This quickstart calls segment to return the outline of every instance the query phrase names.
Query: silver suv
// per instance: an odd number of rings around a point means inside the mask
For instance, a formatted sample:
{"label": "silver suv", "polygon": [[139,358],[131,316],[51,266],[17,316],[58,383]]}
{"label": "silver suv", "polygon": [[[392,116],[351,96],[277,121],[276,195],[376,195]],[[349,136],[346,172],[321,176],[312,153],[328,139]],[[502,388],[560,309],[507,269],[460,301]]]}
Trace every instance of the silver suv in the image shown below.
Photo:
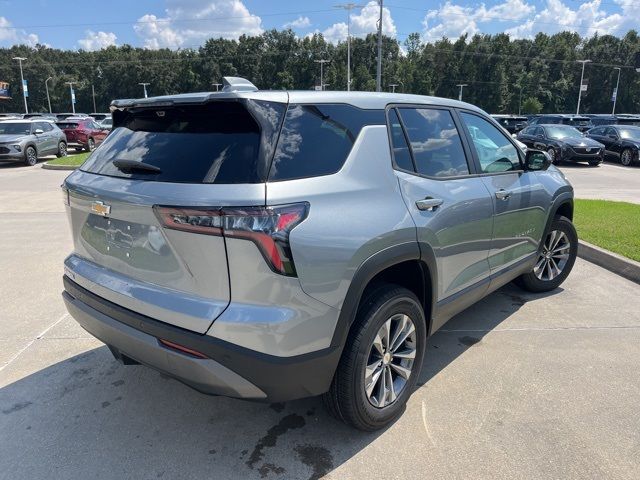
{"label": "silver suv", "polygon": [[561,173],[551,165],[546,152],[519,150],[511,137],[482,110],[463,102],[422,96],[377,93],[259,91],[245,80],[226,78],[224,91],[118,101],[112,103],[114,129],[105,141],[62,185],[75,244],[73,253],[65,260],[64,297],[69,312],[89,332],[108,345],[115,357],[126,364],[144,363],[205,393],[265,401],[283,401],[322,394],[330,413],[364,431],[381,428],[398,418],[420,375],[426,340],[451,317],[513,279],[530,292],[554,290],[568,276],[576,257],[577,237],[572,224],[573,190]]}
{"label": "silver suv", "polygon": [[39,157],[50,155],[61,157],[67,155],[67,143],[65,134],[50,120],[35,117],[27,120],[0,120],[0,162],[9,161],[22,161],[30,166],[36,165]]}

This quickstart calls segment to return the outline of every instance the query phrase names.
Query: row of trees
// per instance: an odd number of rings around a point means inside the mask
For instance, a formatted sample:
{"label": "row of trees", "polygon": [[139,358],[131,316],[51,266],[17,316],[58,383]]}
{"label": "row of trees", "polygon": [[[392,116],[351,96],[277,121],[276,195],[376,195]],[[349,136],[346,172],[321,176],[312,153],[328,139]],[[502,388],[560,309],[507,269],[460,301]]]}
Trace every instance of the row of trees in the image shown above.
{"label": "row of trees", "polygon": [[[640,36],[632,30],[622,38],[607,35],[582,38],[577,33],[563,32],[551,36],[541,33],[534,38],[513,40],[507,34],[463,36],[456,40],[443,39],[433,43],[424,43],[418,33],[410,35],[403,44],[392,38],[383,38],[383,87],[389,91],[392,84],[398,84],[396,91],[456,98],[458,94],[457,84],[465,82],[464,99],[494,113],[543,112],[574,112],[576,107],[580,75],[578,59],[589,58],[593,63],[587,65],[585,74],[589,87],[582,100],[581,111],[589,113],[611,112],[611,96],[617,77],[615,66],[622,66],[617,112],[638,112],[640,103],[640,76],[631,66],[635,52],[640,51]],[[105,111],[113,98],[142,97],[140,82],[150,82],[149,95],[158,95],[209,90],[225,76],[241,76],[249,79],[261,89],[309,89],[319,84],[319,66],[314,60],[327,59],[324,81],[329,89],[346,90],[346,43],[330,44],[319,34],[299,39],[291,30],[272,30],[257,36],[241,36],[239,40],[211,39],[198,49],[172,50],[147,50],[126,45],[93,52],[58,50],[39,45],[34,48],[19,46],[0,49],[0,80],[9,81],[13,87],[13,99],[0,101],[0,111],[23,111],[18,64],[12,58],[18,56],[27,57],[23,71],[29,85],[29,111],[48,111],[45,82],[48,77],[53,111],[68,111],[71,107],[67,81],[76,81],[76,111],[93,111],[92,85],[97,111]],[[376,52],[376,36],[352,39],[352,90],[375,90]]]}

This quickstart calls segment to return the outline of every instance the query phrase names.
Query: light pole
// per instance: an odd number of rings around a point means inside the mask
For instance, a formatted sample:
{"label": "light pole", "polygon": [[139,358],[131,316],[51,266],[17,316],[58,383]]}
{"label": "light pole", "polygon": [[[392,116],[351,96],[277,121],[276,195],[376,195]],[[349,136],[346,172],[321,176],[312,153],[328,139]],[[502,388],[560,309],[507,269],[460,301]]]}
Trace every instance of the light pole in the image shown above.
{"label": "light pole", "polygon": [[392,88],[392,93],[395,93],[395,88],[400,85],[396,83],[392,84],[388,84],[390,85],[388,86]]}
{"label": "light pole", "polygon": [[463,95],[463,88],[469,85],[467,84],[458,84],[455,86],[458,86],[460,88],[459,93],[459,98],[458,96],[459,101],[462,101]]}
{"label": "light pole", "polygon": [[319,60],[314,60],[315,63],[319,63],[320,65],[320,90],[324,90],[323,73],[323,68],[324,64],[329,62],[330,61],[325,59],[321,59]]}
{"label": "light pole", "polygon": [[50,79],[51,81],[53,77],[48,77],[45,81],[45,85],[47,97],[48,105],[49,109],[49,113],[52,113],[49,91],[48,86],[48,82]]}
{"label": "light pole", "polygon": [[376,91],[379,92],[381,91],[382,59],[382,31],[383,9],[383,0],[378,0],[380,8],[378,24],[377,60],[376,83]]}
{"label": "light pole", "polygon": [[219,87],[223,84],[217,83],[212,83],[212,85],[216,87],[216,92],[220,91],[219,90]]}
{"label": "light pole", "polygon": [[78,82],[64,82],[69,85],[70,91],[71,101],[72,109],[72,113],[76,114],[75,113],[75,94],[73,88],[73,84],[75,84]]}
{"label": "light pole", "polygon": [[147,98],[147,89],[146,87],[151,84],[147,82],[146,82],[137,83],[142,86],[143,86],[144,94],[144,98]]}
{"label": "light pole", "polygon": [[345,4],[335,5],[335,8],[341,8],[347,10],[348,14],[347,29],[347,91],[350,91],[351,77],[351,38],[350,33],[351,13],[352,9],[363,6],[353,3],[347,3]]}
{"label": "light pole", "polygon": [[614,70],[618,70],[617,82],[616,85],[613,96],[613,107],[612,114],[615,115],[616,104],[617,100],[618,90],[620,78],[621,68],[619,67],[614,67]]}
{"label": "light pole", "polygon": [[19,63],[20,72],[22,85],[23,96],[25,111],[25,113],[28,113],[27,100],[28,92],[28,88],[26,84],[24,79],[22,65],[22,61],[26,61],[28,59],[24,57],[13,57],[13,60],[17,60]]}
{"label": "light pole", "polygon": [[95,97],[95,93],[94,86],[92,83],[91,88],[92,86],[92,90],[93,108],[93,112],[95,112],[97,113]]}
{"label": "light pole", "polygon": [[519,88],[519,104],[518,115],[521,115],[522,99],[522,85],[520,85]]}
{"label": "light pole", "polygon": [[580,110],[581,96],[581,95],[583,88],[583,80],[585,68],[586,63],[590,63],[592,61],[588,59],[584,59],[586,60],[578,60],[577,63],[582,63],[582,71],[581,75],[579,91],[576,115],[578,115]]}

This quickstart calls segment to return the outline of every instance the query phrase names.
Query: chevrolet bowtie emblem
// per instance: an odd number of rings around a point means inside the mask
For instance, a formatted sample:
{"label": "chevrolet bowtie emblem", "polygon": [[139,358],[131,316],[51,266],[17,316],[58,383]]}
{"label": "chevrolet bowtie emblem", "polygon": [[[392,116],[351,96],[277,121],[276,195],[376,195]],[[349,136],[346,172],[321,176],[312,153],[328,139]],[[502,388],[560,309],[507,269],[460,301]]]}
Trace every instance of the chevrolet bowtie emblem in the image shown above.
{"label": "chevrolet bowtie emblem", "polygon": [[103,216],[107,216],[109,215],[111,210],[111,206],[110,205],[106,205],[102,202],[100,201],[94,201],[91,206],[91,210],[92,212]]}

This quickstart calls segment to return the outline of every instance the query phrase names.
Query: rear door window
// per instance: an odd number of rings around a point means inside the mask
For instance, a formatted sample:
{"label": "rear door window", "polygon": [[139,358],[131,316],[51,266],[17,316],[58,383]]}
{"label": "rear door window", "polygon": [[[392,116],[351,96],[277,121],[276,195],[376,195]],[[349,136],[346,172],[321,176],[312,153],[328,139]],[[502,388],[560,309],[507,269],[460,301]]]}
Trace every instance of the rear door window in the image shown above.
{"label": "rear door window", "polygon": [[[250,101],[245,102],[215,102],[205,105],[169,107],[165,109],[145,108],[130,112],[119,112],[116,127],[83,166],[82,170],[103,175],[165,182],[234,184],[241,183],[259,183],[265,181],[268,164],[285,107],[282,103]],[[123,171],[114,166],[114,160],[125,160],[139,162],[159,168],[161,172],[152,174],[131,170]]]}
{"label": "rear door window", "polygon": [[385,125],[384,111],[380,110],[367,110],[343,104],[317,104],[313,105],[290,104],[280,135],[278,145],[271,167],[269,181],[281,181],[333,174],[342,168],[362,128],[366,125]]}
{"label": "rear door window", "polygon": [[409,140],[417,172],[423,175],[433,177],[448,177],[468,174],[469,170],[461,139],[451,114],[448,110],[429,108],[400,108],[399,112]]}

